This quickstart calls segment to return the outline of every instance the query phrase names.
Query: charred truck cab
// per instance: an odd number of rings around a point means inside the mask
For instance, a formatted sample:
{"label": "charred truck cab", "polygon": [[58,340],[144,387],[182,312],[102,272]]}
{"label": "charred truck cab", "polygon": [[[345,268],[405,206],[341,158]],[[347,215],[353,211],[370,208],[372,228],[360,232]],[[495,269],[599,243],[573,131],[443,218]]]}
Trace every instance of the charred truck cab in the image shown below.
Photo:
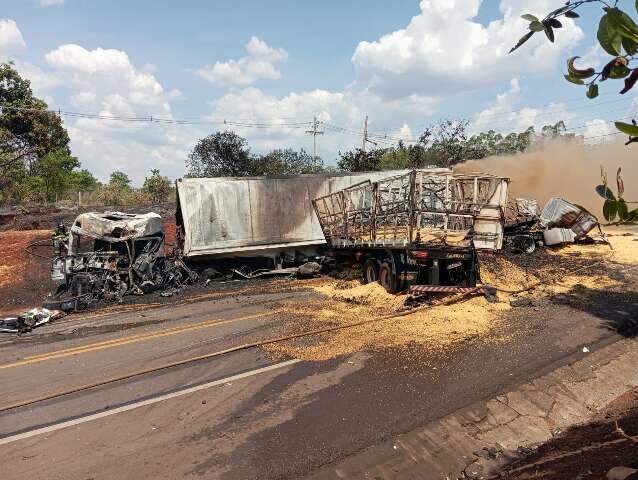
{"label": "charred truck cab", "polygon": [[418,291],[420,285],[431,287],[428,291],[458,291],[475,287],[479,277],[476,250],[500,250],[503,244],[504,210],[507,203],[508,179],[484,174],[464,175],[425,169],[390,177],[374,182],[366,181],[334,193],[314,199],[313,204],[331,254],[339,259],[350,259],[362,264],[363,281],[367,283],[377,281],[389,292],[394,293],[406,289],[410,284],[412,290]]}
{"label": "charred truck cab", "polygon": [[121,300],[125,294],[144,294],[157,289],[178,286],[184,281],[190,279],[192,273],[179,258],[166,258],[162,252],[164,237],[162,219],[157,213],[139,214],[130,214],[119,212],[92,213],[80,214],[71,226],[67,254],[54,258],[52,268],[52,280],[63,281],[54,297],[45,303],[45,307],[66,310],[79,310],[101,300]]}

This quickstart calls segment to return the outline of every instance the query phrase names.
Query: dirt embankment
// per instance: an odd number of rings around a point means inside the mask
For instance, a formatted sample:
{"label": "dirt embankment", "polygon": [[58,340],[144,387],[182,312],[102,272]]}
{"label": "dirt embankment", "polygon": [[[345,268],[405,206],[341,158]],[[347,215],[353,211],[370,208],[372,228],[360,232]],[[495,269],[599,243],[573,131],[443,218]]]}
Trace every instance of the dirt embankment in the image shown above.
{"label": "dirt embankment", "polygon": [[[38,241],[46,242],[51,236],[51,230],[28,230],[26,231],[16,231],[0,232],[0,300],[0,314],[23,310],[41,304],[44,296],[51,291],[55,286],[50,279],[50,260],[28,254],[25,249],[30,243]],[[35,252],[45,257],[53,255],[53,245],[46,247],[38,247]]]}

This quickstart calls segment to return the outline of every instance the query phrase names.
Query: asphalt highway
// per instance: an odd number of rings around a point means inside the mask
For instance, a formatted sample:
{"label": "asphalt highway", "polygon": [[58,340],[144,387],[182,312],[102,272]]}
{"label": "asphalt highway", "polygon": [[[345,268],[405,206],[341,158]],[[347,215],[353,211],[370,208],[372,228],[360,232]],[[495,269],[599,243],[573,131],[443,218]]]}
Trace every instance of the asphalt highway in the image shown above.
{"label": "asphalt highway", "polygon": [[[469,343],[452,357],[438,357],[416,345],[401,354],[389,349],[360,353],[323,362],[310,362],[289,358],[274,358],[257,347],[124,380],[0,413],[0,451],[2,479],[106,479],[119,478],[152,479],[201,478],[239,479],[302,478],[399,433],[403,433],[583,356],[582,345],[593,350],[623,337],[638,316],[636,302],[624,305],[622,316],[557,304],[549,311],[522,310],[510,317],[511,340],[501,344]],[[314,294],[302,291],[265,290],[253,294],[228,291],[221,295],[160,307],[151,305],[114,312],[75,315],[21,337],[0,337],[0,407],[59,392],[104,379],[280,335],[287,323],[297,319],[275,315],[268,305],[283,299],[307,300]]]}

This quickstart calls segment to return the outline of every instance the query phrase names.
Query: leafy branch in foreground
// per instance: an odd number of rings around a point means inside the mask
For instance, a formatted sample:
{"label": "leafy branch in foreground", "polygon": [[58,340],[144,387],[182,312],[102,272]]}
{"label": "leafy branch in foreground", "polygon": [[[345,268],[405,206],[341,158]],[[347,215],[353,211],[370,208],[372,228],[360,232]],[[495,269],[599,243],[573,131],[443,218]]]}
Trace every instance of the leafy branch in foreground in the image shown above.
{"label": "leafy branch in foreground", "polygon": [[601,172],[602,184],[596,186],[595,190],[605,201],[603,205],[603,215],[608,222],[612,222],[618,217],[618,222],[633,222],[638,220],[638,208],[629,211],[628,204],[623,198],[624,192],[624,183],[621,177],[621,168],[618,168],[616,177],[617,185],[617,197],[614,193],[608,186],[607,172],[601,167]]}
{"label": "leafy branch in foreground", "polygon": [[[574,62],[581,57],[575,56],[567,60],[567,74],[563,76],[569,82],[586,87],[586,96],[591,99],[596,98],[599,94],[599,84],[608,80],[624,80],[624,87],[619,93],[624,94],[630,91],[638,82],[638,25],[627,13],[617,7],[617,1],[595,0],[570,0],[563,6],[554,10],[541,19],[531,14],[522,15],[523,19],[529,21],[529,30],[510,51],[510,53],[519,48],[538,32],[544,32],[549,41],[553,43],[556,35],[555,31],[563,27],[560,17],[575,20],[581,16],[575,11],[585,4],[601,4],[603,13],[600,19],[597,32],[597,40],[603,50],[612,57],[602,68],[598,69],[591,67],[577,67]],[[616,128],[630,137],[626,144],[638,142],[638,125],[633,120],[632,123],[615,122]],[[635,0],[635,7],[638,12],[638,0]]]}

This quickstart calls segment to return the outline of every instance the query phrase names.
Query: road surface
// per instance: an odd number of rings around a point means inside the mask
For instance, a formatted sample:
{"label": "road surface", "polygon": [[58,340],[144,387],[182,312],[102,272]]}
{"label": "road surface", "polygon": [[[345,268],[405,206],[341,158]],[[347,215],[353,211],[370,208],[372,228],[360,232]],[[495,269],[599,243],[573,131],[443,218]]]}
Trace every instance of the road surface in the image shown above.
{"label": "road surface", "polygon": [[[105,385],[0,413],[0,454],[3,480],[28,478],[76,480],[124,478],[147,479],[204,478],[218,479],[295,479],[330,470],[340,460],[472,403],[505,390],[585,355],[582,346],[594,350],[632,332],[638,313],[636,299],[599,298],[600,308],[557,304],[551,310],[513,309],[508,321],[509,341],[498,344],[469,342],[452,357],[438,357],[416,345],[400,351],[386,349],[318,362],[272,357],[257,347]],[[281,335],[287,324],[297,319],[273,314],[268,305],[286,298],[304,302],[315,293],[263,288],[257,293],[236,292],[231,288],[223,293],[186,302],[177,299],[171,306],[127,308],[122,312],[75,315],[21,337],[0,337],[0,408],[139,370]]]}

